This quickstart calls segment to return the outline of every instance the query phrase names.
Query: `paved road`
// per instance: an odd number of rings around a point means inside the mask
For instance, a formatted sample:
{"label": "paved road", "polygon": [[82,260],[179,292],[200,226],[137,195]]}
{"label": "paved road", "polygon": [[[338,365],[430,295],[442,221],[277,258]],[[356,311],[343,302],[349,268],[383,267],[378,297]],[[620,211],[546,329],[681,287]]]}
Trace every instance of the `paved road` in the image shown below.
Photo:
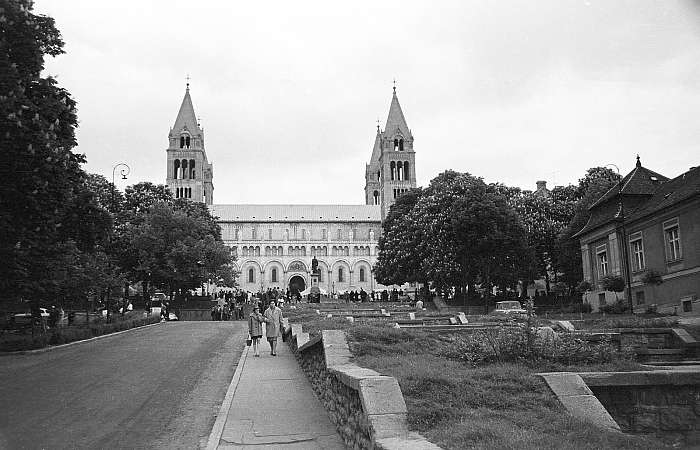
{"label": "paved road", "polygon": [[205,444],[243,348],[247,328],[244,322],[181,322],[162,324],[37,355],[0,356],[0,448],[95,448],[142,448],[193,449]]}

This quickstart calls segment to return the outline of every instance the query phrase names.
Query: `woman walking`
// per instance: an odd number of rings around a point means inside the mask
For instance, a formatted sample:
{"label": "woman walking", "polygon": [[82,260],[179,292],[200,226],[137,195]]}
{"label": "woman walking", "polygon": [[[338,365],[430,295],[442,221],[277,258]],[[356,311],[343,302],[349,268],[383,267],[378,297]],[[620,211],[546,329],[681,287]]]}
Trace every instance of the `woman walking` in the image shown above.
{"label": "woman walking", "polygon": [[282,318],[282,313],[281,309],[276,307],[275,299],[270,299],[269,306],[265,311],[264,316],[264,320],[266,323],[266,337],[270,344],[272,356],[276,356],[277,339],[281,334],[283,329]]}
{"label": "woman walking", "polygon": [[259,341],[263,334],[262,329],[262,325],[266,320],[260,312],[260,307],[256,304],[253,309],[250,315],[248,320],[249,332],[252,343],[253,348],[255,357],[259,357]]}

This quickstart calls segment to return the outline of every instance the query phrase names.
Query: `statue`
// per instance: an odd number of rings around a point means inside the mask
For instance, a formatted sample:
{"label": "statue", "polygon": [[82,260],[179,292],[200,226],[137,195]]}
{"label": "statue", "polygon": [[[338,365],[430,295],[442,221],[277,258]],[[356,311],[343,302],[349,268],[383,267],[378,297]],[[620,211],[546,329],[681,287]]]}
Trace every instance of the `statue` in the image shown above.
{"label": "statue", "polygon": [[315,256],[314,256],[312,260],[312,272],[313,274],[317,274],[321,272],[320,271],[318,268],[318,261]]}

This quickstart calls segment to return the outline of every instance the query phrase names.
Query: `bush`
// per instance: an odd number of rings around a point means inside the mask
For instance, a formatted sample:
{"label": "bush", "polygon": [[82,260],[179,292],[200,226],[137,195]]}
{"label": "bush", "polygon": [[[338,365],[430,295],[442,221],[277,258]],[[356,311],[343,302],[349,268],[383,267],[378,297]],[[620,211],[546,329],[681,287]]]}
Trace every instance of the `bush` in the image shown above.
{"label": "bush", "polygon": [[538,366],[544,363],[554,363],[567,365],[580,364],[598,364],[631,359],[632,355],[625,351],[620,351],[615,344],[610,341],[604,341],[593,344],[569,335],[562,335],[553,339],[541,337],[525,328],[501,327],[490,330],[481,331],[463,336],[457,336],[452,343],[444,346],[441,355],[453,359],[458,359],[474,365],[493,363],[519,362],[531,366]]}
{"label": "bush", "polygon": [[47,333],[33,338],[28,334],[5,334],[0,339],[0,351],[13,351],[30,350],[42,348],[52,345],[59,345],[112,333],[146,325],[159,322],[161,317],[155,316],[145,318],[129,319],[111,323],[92,323],[89,327],[73,326],[62,328],[50,329]]}
{"label": "bush", "polygon": [[627,302],[622,300],[619,300],[614,303],[600,307],[600,311],[607,314],[623,314],[629,310],[629,306]]}
{"label": "bush", "polygon": [[617,292],[623,292],[625,288],[625,283],[623,278],[619,276],[615,275],[609,275],[602,278],[601,283],[602,288],[608,291]]}

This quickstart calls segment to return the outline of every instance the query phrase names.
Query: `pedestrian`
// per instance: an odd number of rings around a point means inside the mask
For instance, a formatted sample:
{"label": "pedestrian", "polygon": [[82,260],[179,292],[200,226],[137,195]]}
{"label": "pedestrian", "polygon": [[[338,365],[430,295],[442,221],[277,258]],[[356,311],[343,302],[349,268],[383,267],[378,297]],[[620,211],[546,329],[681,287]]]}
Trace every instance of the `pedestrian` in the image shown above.
{"label": "pedestrian", "polygon": [[264,314],[266,325],[266,333],[267,339],[270,344],[272,356],[277,356],[276,350],[277,348],[277,340],[283,330],[282,317],[282,313],[281,309],[277,308],[275,300],[270,300],[268,308]]}
{"label": "pedestrian", "polygon": [[250,339],[251,339],[255,357],[259,357],[259,340],[262,336],[262,324],[265,323],[265,319],[261,313],[258,305],[255,305],[249,317],[248,322]]}

